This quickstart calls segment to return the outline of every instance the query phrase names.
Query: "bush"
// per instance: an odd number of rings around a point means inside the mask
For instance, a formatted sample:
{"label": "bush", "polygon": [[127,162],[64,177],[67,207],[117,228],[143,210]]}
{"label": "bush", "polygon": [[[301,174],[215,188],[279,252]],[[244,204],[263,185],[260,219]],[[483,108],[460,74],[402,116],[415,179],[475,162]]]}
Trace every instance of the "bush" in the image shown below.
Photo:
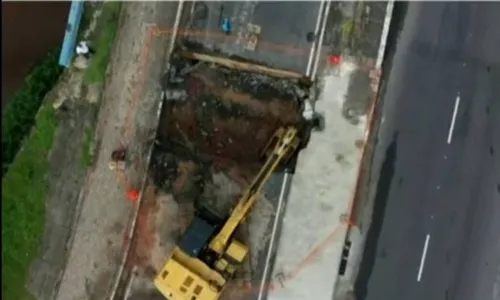
{"label": "bush", "polygon": [[59,51],[52,51],[47,56],[40,64],[36,65],[26,78],[24,84],[6,105],[3,111],[2,116],[2,177],[4,176],[21,146],[23,141],[30,131],[35,122],[35,117],[46,94],[50,91],[57,81],[63,70],[58,64],[58,57]]}

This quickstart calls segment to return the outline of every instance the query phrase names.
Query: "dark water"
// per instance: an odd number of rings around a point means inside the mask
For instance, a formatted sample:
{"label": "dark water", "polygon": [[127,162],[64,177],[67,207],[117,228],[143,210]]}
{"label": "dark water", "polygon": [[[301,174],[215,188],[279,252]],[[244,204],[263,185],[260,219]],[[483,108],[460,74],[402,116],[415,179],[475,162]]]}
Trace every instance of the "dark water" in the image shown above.
{"label": "dark water", "polygon": [[22,2],[2,2],[1,6],[2,10],[2,107],[20,86],[27,74],[36,62],[44,58],[47,52],[61,45],[63,40],[70,4],[70,2],[34,2],[24,1]]}

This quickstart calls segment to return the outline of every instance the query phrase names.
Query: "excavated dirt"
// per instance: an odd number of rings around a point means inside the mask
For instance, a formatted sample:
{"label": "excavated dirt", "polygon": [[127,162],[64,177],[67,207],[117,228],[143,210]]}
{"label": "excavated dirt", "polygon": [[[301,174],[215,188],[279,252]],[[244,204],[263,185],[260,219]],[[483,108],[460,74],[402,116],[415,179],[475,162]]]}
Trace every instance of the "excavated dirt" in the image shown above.
{"label": "excavated dirt", "polygon": [[[148,181],[143,198],[137,221],[136,232],[131,254],[127,262],[130,269],[135,268],[131,285],[131,295],[128,299],[156,299],[158,293],[152,284],[155,275],[157,274],[175,245],[192,220],[195,209],[195,200],[203,201],[207,204],[220,216],[226,216],[230,209],[238,199],[242,189],[247,184],[241,184],[231,179],[229,174],[239,173],[235,164],[221,166],[217,164],[207,165],[186,156],[181,157],[175,154],[157,148],[153,157],[158,159],[152,167],[164,166],[163,173],[157,173],[158,169],[152,174],[164,174],[163,185],[159,190],[157,185]],[[228,288],[231,293],[225,293],[222,299],[235,299],[231,295],[237,292],[241,293],[250,282],[252,266],[250,260],[246,260],[242,268],[238,270]],[[248,224],[242,224],[235,233],[236,238],[245,243],[249,243]],[[242,183],[248,180],[244,175],[240,175]]]}
{"label": "excavated dirt", "polygon": [[[306,93],[293,82],[259,75],[238,72],[203,63],[183,60],[175,57],[170,60],[169,69],[162,81],[164,101],[150,168],[151,187],[147,188],[137,222],[137,236],[130,263],[141,267],[139,274],[135,277],[132,291],[151,290],[150,283],[163,264],[165,259],[190,222],[198,205],[208,207],[221,218],[226,217],[238,200],[241,193],[259,169],[262,162],[261,152],[278,127],[289,125],[302,127],[301,106]],[[223,299],[232,299],[233,293],[241,293],[250,283],[252,271],[252,261],[248,259],[228,287]],[[250,222],[239,227],[234,236],[249,245],[249,230],[251,226]],[[252,212],[252,220],[261,220],[262,209]]]}
{"label": "excavated dirt", "polygon": [[[215,197],[207,185],[213,185],[213,174],[222,173],[242,188],[246,187],[262,163],[261,152],[278,127],[291,125],[303,128],[304,124],[301,115],[303,99],[306,95],[303,89],[294,82],[250,73],[236,71],[197,61],[189,61],[174,55],[162,81],[164,102],[157,134],[156,146],[152,156],[151,176],[155,185],[163,191],[172,195],[177,203],[206,203]],[[220,208],[222,216],[228,208]]]}
{"label": "excavated dirt", "polygon": [[[154,150],[152,157],[151,177],[156,187],[164,193],[171,195],[175,201],[180,204],[191,204],[195,206],[199,204],[208,204],[214,207],[219,216],[224,217],[235,202],[239,194],[231,190],[228,195],[224,194],[224,199],[221,200],[220,190],[222,185],[227,190],[228,183],[221,184],[219,179],[221,175],[227,177],[231,183],[235,185],[240,189],[246,187],[254,174],[258,171],[259,165],[258,163],[249,164],[242,166],[230,160],[222,158],[198,157],[180,146],[170,143],[157,146]],[[229,203],[231,204],[220,206],[213,199],[218,199],[222,203]]]}
{"label": "excavated dirt", "polygon": [[179,58],[171,60],[171,65],[164,79],[165,100],[158,132],[158,140],[160,144],[176,144],[185,148],[195,156],[228,159],[240,164],[251,164],[259,161],[261,152],[272,135],[280,126],[289,125],[299,126],[301,119],[300,113],[302,100],[305,94],[301,88],[287,80],[272,79],[267,76],[235,71],[193,61],[186,61]]}
{"label": "excavated dirt", "polygon": [[156,242],[156,238],[154,237],[155,230],[151,216],[158,212],[158,204],[156,201],[156,189],[152,186],[148,186],[145,190],[143,197],[143,201],[138,214],[136,226],[136,239],[132,245],[131,254],[127,262],[129,267],[136,266],[148,267],[147,263],[149,262],[151,254],[151,250],[154,246]]}

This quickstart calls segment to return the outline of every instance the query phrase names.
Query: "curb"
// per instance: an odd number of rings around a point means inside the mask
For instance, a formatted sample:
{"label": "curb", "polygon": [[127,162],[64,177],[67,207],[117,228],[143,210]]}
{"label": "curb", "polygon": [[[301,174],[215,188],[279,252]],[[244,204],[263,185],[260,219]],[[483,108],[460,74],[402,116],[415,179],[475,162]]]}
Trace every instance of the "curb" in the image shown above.
{"label": "curb", "polygon": [[[371,99],[369,108],[367,114],[367,120],[364,135],[365,142],[359,158],[359,164],[357,174],[357,181],[353,191],[353,194],[347,211],[347,215],[344,223],[342,236],[338,237],[345,241],[348,239],[349,232],[352,227],[351,220],[355,205],[355,201],[358,196],[360,183],[362,178],[362,171],[364,158],[368,153],[368,142],[371,135],[377,133],[374,132],[375,116],[375,112],[379,102],[378,94],[380,83],[380,79],[382,72],[381,68],[384,57],[388,35],[393,13],[394,1],[390,0],[386,6],[383,26],[380,38],[379,49],[378,48],[375,64],[370,72],[370,86],[375,99]],[[336,293],[339,276],[335,276],[333,284],[332,297]],[[266,299],[266,296],[263,296],[263,285],[261,282],[258,298],[261,299]],[[312,78],[316,75],[318,56],[316,58],[316,64],[313,64],[312,69]],[[262,283],[266,280],[267,274],[264,274]],[[268,250],[270,252],[274,251],[270,246]]]}
{"label": "curb", "polygon": [[[149,148],[146,160],[146,170],[141,183],[141,188],[139,194],[132,221],[131,222],[127,236],[128,240],[119,269],[116,275],[112,289],[107,298],[110,300],[114,300],[117,294],[127,260],[130,254],[134,240],[134,236],[136,227],[137,217],[139,213],[148,177],[148,172],[152,155],[154,148],[154,141]],[[183,1],[181,0],[178,5],[171,42],[168,51],[168,56],[172,53],[182,12],[183,5]],[[155,117],[158,125],[161,113],[164,101],[160,97],[160,102]],[[149,35],[147,38],[154,35],[153,30],[149,30],[147,34]],[[155,139],[156,137],[156,131],[155,133]]]}
{"label": "curb", "polygon": [[379,70],[381,68],[384,56],[389,31],[390,25],[392,18],[394,6],[394,0],[389,0],[387,3],[386,11],[381,37],[379,48],[376,61],[376,65],[375,68]]}
{"label": "curb", "polygon": [[[379,99],[378,92],[380,88],[380,78],[382,74],[382,69],[381,69],[384,58],[385,50],[387,46],[387,40],[393,13],[394,5],[394,0],[389,0],[387,3],[383,26],[376,60],[374,68],[370,71],[371,87],[375,97],[372,101],[367,115],[367,124],[364,137],[365,141],[359,160],[357,179],[352,200],[351,201],[348,213],[348,226],[344,240],[347,241],[351,228],[357,225],[351,224],[351,222],[355,209],[358,196],[363,175],[362,172],[364,159],[367,154],[368,142],[372,134],[377,134],[377,132],[373,130],[376,120],[374,117],[377,106],[378,108]],[[336,276],[332,296],[334,297],[337,290],[337,285],[339,280],[339,276]]]}
{"label": "curb", "polygon": [[[373,126],[375,122],[374,115],[376,109],[379,101],[378,93],[380,86],[380,79],[382,72],[381,67],[383,62],[390,25],[392,18],[394,4],[394,0],[388,1],[380,43],[375,65],[374,69],[370,71],[371,87],[375,97],[372,101],[367,116],[367,125],[365,129],[365,141],[368,141],[369,137],[373,133]],[[358,187],[360,176],[361,178],[362,161],[366,153],[366,142],[363,146],[360,162],[358,169],[358,182],[356,185],[354,199],[356,198],[358,191]],[[352,201],[349,216],[351,219],[353,208],[356,202]]]}

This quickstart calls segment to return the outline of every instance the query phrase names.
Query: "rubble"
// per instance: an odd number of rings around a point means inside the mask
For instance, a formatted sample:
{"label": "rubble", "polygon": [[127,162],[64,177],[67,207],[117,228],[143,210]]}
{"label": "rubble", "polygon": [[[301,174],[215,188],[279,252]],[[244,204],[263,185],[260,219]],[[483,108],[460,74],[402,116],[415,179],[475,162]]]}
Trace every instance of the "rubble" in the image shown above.
{"label": "rubble", "polygon": [[163,81],[164,96],[164,104],[158,132],[159,144],[172,143],[180,145],[195,155],[208,155],[214,157],[221,157],[240,163],[251,163],[259,160],[260,152],[277,128],[287,125],[299,126],[302,121],[301,114],[305,93],[299,85],[289,80],[272,78],[268,76],[233,70],[203,62],[186,60],[179,57],[172,57],[170,67]]}
{"label": "rubble", "polygon": [[[257,173],[262,162],[261,152],[278,127],[290,125],[302,127],[305,122],[302,117],[303,104],[308,92],[296,81],[232,69],[209,62],[193,60],[174,54],[170,60],[168,69],[161,82],[163,91],[163,105],[150,167],[150,183],[155,189],[154,195],[150,195],[152,209],[144,210],[138,222],[138,234],[144,236],[135,248],[135,263],[140,262],[143,270],[150,268],[157,272],[192,218],[198,206],[208,207],[220,217],[225,218],[238,200],[242,191]],[[266,238],[266,232],[273,216],[273,208],[263,194],[247,222],[237,229],[236,237],[258,251],[263,250],[250,245]],[[249,258],[236,275],[226,294],[241,293],[242,289],[250,284],[253,269],[258,262],[257,253],[250,253]],[[143,272],[135,278],[132,296],[149,289],[139,286],[142,279],[151,282],[155,272]],[[144,218],[157,220],[153,223],[144,221]],[[254,231],[250,237],[249,230]],[[252,238],[254,234],[260,239]]]}

